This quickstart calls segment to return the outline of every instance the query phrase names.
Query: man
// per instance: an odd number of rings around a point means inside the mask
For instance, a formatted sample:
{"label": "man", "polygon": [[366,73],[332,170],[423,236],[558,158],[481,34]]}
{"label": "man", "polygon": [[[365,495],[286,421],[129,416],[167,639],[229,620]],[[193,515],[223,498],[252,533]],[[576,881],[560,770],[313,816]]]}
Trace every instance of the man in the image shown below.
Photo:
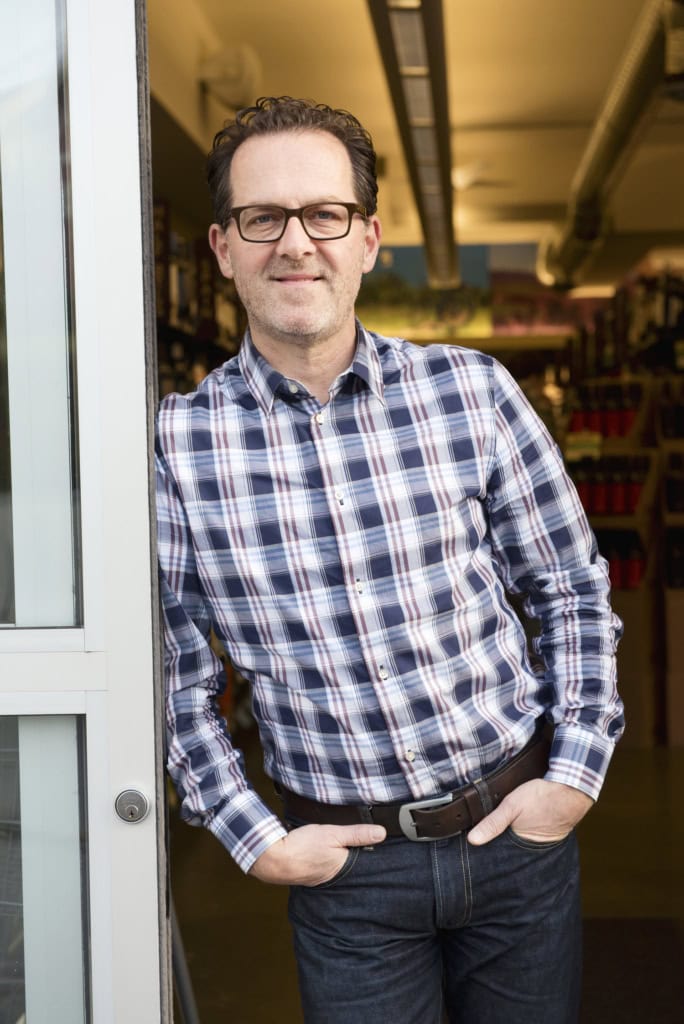
{"label": "man", "polygon": [[[558,452],[510,376],[490,357],[453,346],[420,347],[367,332],[355,319],[354,304],[362,276],[374,266],[382,234],[376,212],[375,156],[369,136],[351,114],[284,97],[260,101],[217,135],[208,165],[216,218],[208,236],[222,273],[234,280],[250,323],[239,355],[208,376],[193,395],[167,397],[160,407],[158,430],[160,564],[166,633],[170,766],[187,820],[207,825],[243,869],[262,881],[291,885],[290,906],[305,1020],[318,1023],[462,1021],[551,1024],[576,1018],[579,954],[578,870],[573,828],[596,798],[623,721],[615,684],[615,647],[622,626],[610,611],[606,570]],[[283,796],[283,824],[254,793],[214,707],[221,670],[207,642],[212,627],[251,686],[267,770]],[[535,649],[544,666],[532,669],[523,628],[505,593],[521,594],[540,629]],[[540,729],[545,720],[555,726],[550,751]]]}

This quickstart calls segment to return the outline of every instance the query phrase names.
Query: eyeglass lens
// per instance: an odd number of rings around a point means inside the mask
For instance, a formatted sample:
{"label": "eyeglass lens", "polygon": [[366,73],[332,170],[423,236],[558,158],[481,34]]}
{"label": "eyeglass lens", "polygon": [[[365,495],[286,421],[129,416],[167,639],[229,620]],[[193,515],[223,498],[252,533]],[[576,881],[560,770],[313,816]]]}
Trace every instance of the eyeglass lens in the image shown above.
{"label": "eyeglass lens", "polygon": [[298,216],[307,234],[313,239],[332,239],[342,237],[349,231],[352,213],[344,204],[325,203],[308,206],[299,211],[290,211],[277,206],[251,206],[240,211],[239,230],[245,239],[255,241],[269,241],[278,239],[284,232],[288,216]]}

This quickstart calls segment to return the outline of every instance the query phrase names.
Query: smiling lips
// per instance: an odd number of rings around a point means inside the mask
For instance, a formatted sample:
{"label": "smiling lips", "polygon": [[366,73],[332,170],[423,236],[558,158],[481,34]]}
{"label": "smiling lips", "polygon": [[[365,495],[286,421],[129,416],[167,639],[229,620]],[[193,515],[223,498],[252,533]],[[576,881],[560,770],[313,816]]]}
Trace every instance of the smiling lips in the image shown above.
{"label": "smiling lips", "polygon": [[322,279],[321,277],[313,275],[301,274],[286,274],[288,275],[276,276],[273,279],[279,283],[296,285],[297,284],[313,283]]}

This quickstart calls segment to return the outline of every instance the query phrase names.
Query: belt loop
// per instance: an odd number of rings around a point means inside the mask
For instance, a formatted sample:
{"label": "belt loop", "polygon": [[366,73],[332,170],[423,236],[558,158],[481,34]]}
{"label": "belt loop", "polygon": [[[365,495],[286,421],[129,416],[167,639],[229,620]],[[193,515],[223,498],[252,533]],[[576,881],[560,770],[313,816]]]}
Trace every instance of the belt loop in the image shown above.
{"label": "belt loop", "polygon": [[486,815],[489,814],[494,808],[493,802],[490,794],[489,787],[485,779],[480,779],[473,782],[472,784],[478,795]]}
{"label": "belt loop", "polygon": [[[358,809],[359,816],[362,822],[368,824],[374,824],[372,813],[372,805],[361,805]],[[363,847],[364,850],[368,852],[373,852],[375,848],[373,845]]]}

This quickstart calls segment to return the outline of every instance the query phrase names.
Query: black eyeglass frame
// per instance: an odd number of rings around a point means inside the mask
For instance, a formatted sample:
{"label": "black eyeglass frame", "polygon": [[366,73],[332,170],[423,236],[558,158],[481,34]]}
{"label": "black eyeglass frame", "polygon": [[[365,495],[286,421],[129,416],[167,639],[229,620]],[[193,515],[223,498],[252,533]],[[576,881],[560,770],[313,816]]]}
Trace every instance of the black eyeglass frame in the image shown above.
{"label": "black eyeglass frame", "polygon": [[[226,230],[231,219],[234,220],[240,236],[244,241],[255,244],[268,244],[279,241],[283,237],[290,219],[295,216],[300,222],[304,231],[311,240],[318,241],[329,241],[338,240],[347,236],[351,229],[353,214],[358,213],[367,221],[368,217],[366,208],[356,203],[332,201],[312,203],[300,208],[287,208],[274,204],[251,204],[247,206],[232,208],[222,226]],[[240,216],[247,209],[269,208],[281,211],[286,215],[281,232],[277,236],[267,239],[255,239],[245,237],[240,226]],[[303,215],[305,211],[328,205],[344,207],[348,213],[348,222],[346,230],[340,235],[315,236],[311,235],[304,222]]]}

